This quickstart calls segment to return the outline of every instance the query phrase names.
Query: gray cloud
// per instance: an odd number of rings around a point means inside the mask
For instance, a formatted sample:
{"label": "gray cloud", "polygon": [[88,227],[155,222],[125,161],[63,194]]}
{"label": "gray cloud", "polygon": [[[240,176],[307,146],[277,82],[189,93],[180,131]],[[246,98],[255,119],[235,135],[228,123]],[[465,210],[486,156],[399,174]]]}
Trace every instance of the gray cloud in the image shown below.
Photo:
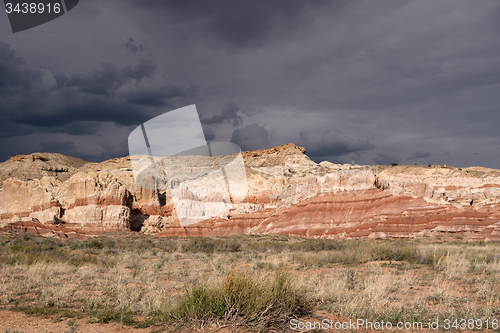
{"label": "gray cloud", "polygon": [[17,94],[30,89],[35,85],[40,83],[43,77],[43,71],[30,67],[25,60],[18,55],[7,43],[0,42],[0,92],[2,95],[11,94]]}
{"label": "gray cloud", "polygon": [[[500,136],[498,132],[500,97],[500,43],[498,37],[500,5],[497,1],[484,0],[480,6],[467,0],[362,2],[342,1],[207,1],[111,0],[104,6],[96,0],[88,0],[67,16],[70,20],[56,20],[32,31],[50,28],[57,34],[4,34],[0,48],[0,120],[2,124],[0,156],[37,149],[40,141],[55,142],[74,141],[79,156],[117,156],[125,151],[127,131],[138,124],[163,112],[195,103],[204,120],[204,126],[216,130],[218,140],[229,141],[235,131],[234,125],[265,124],[266,140],[235,138],[248,144],[247,149],[293,142],[304,145],[315,160],[323,159],[370,164],[375,162],[396,163],[425,147],[432,147],[432,162],[460,166],[478,165],[500,168]],[[231,101],[240,108],[236,113],[223,114],[220,107]],[[321,133],[336,133],[336,138],[326,136],[322,144]],[[97,141],[115,143],[101,146]],[[140,45],[151,49],[142,53]]]}
{"label": "gray cloud", "polygon": [[205,124],[220,124],[225,122],[232,123],[233,127],[237,127],[243,119],[238,113],[239,108],[236,104],[229,102],[223,109],[220,115],[214,115],[209,118],[201,118],[201,122]]}
{"label": "gray cloud", "polygon": [[400,163],[400,160],[395,153],[379,152],[381,153],[378,153],[374,160],[376,165],[388,165],[394,163]]}
{"label": "gray cloud", "polygon": [[233,133],[230,141],[240,146],[241,150],[244,151],[259,149],[268,148],[268,131],[264,127],[257,124],[253,124],[240,128],[236,129]]}
{"label": "gray cloud", "polygon": [[339,139],[334,133],[330,132],[317,133],[301,131],[299,134],[300,138],[297,142],[297,144],[306,148],[308,156],[312,157],[314,159],[319,160],[329,158],[341,157],[352,153],[359,154],[365,151],[374,149],[374,145],[368,141],[358,140],[347,138]]}
{"label": "gray cloud", "polygon": [[74,141],[68,140],[64,140],[66,141],[41,141],[39,144],[40,147],[42,152],[56,152],[67,155],[71,156],[77,153],[77,149]]}
{"label": "gray cloud", "polygon": [[[157,78],[156,65],[151,59],[140,59],[135,66],[128,65],[121,68],[108,63],[102,63],[100,68],[74,74],[53,74],[49,71],[31,66],[6,43],[0,43],[0,102],[7,107],[0,117],[5,127],[0,136],[9,137],[35,132],[69,133],[84,135],[97,133],[102,127],[102,122],[112,122],[124,126],[138,124],[166,111],[148,107],[172,107],[172,100],[196,94],[198,87],[194,85],[184,85]],[[144,80],[156,82],[145,84]]]}
{"label": "gray cloud", "polygon": [[209,141],[211,141],[215,139],[216,135],[214,131],[208,128],[204,128],[203,131],[204,131],[205,139]]}
{"label": "gray cloud", "polygon": [[148,50],[148,48],[142,44],[137,44],[133,38],[132,37],[128,37],[130,38],[127,38],[127,42],[124,44],[122,44],[123,47],[132,53],[143,52]]}
{"label": "gray cloud", "polygon": [[74,88],[85,93],[101,95],[110,95],[110,94],[133,80],[138,84],[145,78],[150,78],[155,74],[157,65],[150,59],[139,59],[137,66],[127,66],[120,69],[109,63],[102,62],[99,69],[93,69],[89,72],[79,73],[71,75],[55,75],[54,77],[57,83],[57,89]]}
{"label": "gray cloud", "polygon": [[416,151],[412,153],[413,154],[406,159],[408,160],[413,160],[421,158],[429,157],[433,154],[429,151]]}
{"label": "gray cloud", "polygon": [[[322,8],[328,5],[328,1],[318,0],[314,1],[304,0],[271,0],[259,2],[248,0],[243,0],[236,2],[228,0],[218,0],[209,2],[194,0],[172,2],[156,1],[150,1],[146,2],[135,0],[133,2],[139,10],[146,10],[168,18],[171,22],[190,22],[197,31],[193,34],[204,37],[204,39],[218,47],[225,46],[234,49],[260,47],[270,40],[275,35],[287,33],[300,27],[304,13],[311,8]],[[337,1],[336,6],[341,8],[347,1]]]}

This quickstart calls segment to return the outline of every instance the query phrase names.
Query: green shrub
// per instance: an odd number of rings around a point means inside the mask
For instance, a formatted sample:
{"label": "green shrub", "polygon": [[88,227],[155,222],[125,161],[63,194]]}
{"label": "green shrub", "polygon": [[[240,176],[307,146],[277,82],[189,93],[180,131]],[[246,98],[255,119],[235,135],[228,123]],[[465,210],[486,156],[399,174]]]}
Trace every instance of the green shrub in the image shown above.
{"label": "green shrub", "polygon": [[216,316],[221,317],[225,314],[227,307],[223,294],[216,288],[212,288],[206,285],[196,285],[189,291],[187,291],[183,301],[182,299],[174,312],[175,317],[194,318],[203,318]]}
{"label": "green shrub", "polygon": [[205,253],[222,252],[235,252],[240,251],[241,247],[240,243],[236,239],[219,238],[197,237],[193,237],[195,238],[190,238],[182,245],[181,250],[184,252],[198,253],[201,252]]}
{"label": "green shrub", "polygon": [[257,321],[265,325],[288,320],[294,316],[308,314],[312,309],[312,302],[306,297],[305,293],[294,285],[290,275],[278,272],[271,278],[259,280],[252,278],[247,272],[231,270],[220,285],[210,286],[204,284],[196,285],[190,290],[186,294],[172,314],[177,318],[199,319],[216,318],[223,318],[229,320],[236,320],[240,319],[246,322]]}

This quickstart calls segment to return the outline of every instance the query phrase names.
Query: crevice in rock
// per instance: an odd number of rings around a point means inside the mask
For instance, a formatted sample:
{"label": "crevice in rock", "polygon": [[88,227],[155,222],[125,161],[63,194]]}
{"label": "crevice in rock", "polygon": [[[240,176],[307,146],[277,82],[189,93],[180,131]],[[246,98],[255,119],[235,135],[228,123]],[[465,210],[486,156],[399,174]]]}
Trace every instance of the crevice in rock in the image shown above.
{"label": "crevice in rock", "polygon": [[143,225],[144,221],[148,219],[150,215],[146,215],[138,208],[134,208],[131,213],[130,228],[131,231],[139,232],[141,229]]}
{"label": "crevice in rock", "polygon": [[162,207],[166,205],[166,191],[164,192],[158,192],[158,197],[161,208]]}

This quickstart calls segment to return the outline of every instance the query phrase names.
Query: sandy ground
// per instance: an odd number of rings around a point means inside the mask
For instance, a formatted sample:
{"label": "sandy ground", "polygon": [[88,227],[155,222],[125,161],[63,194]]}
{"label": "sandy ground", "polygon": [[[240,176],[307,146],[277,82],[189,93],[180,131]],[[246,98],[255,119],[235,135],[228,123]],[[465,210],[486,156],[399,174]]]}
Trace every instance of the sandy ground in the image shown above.
{"label": "sandy ground", "polygon": [[[70,327],[73,323],[67,318],[54,323],[54,318],[39,316],[30,316],[19,312],[15,312],[7,310],[0,310],[0,332],[3,333],[7,330],[11,333],[15,331],[27,333],[61,333],[69,331]],[[152,332],[156,331],[167,332],[171,332],[175,330],[169,328],[161,331],[159,327],[152,327],[141,329],[134,328],[129,326],[125,326],[118,323],[98,324],[94,323],[92,324],[86,323],[88,318],[77,319],[73,322],[80,324],[75,332],[80,333],[113,333],[118,332],[133,333]],[[230,327],[223,325],[210,324],[203,327],[186,327],[174,331],[178,333],[229,333],[233,332],[242,333],[249,333],[242,328]]]}
{"label": "sandy ground", "polygon": [[[171,328],[161,330],[157,327],[152,327],[144,329],[138,329],[116,323],[102,324],[87,324],[88,317],[74,321],[79,324],[76,333],[106,333],[125,332],[132,333],[146,332],[150,333],[155,331],[160,332],[193,333],[248,333],[252,332],[240,327],[211,324],[193,327],[184,327],[179,329]],[[20,332],[29,333],[61,333],[69,331],[69,319],[64,319],[55,323],[53,318],[38,316],[29,316],[22,313],[5,310],[0,310],[0,332],[3,333],[7,330],[12,333],[16,330]],[[300,321],[320,321],[325,318],[335,321],[349,321],[345,318],[339,318],[322,311],[317,311],[314,317],[303,317]],[[443,332],[443,330],[430,330],[425,328],[421,330],[400,330],[396,329],[383,331],[390,332],[404,332],[421,333],[434,332],[438,331]],[[337,330],[325,330],[321,332],[353,332],[352,330]],[[270,329],[268,333],[276,333],[281,331],[294,332],[283,328],[283,330]],[[362,329],[353,331],[356,332],[381,332],[381,330],[375,330],[367,331]],[[295,332],[308,333],[315,332],[312,330],[295,330]],[[464,333],[473,332],[468,330],[459,331]]]}
{"label": "sandy ground", "polygon": [[[69,330],[68,319],[64,319],[61,321],[54,323],[54,318],[45,318],[41,316],[29,316],[22,313],[5,310],[0,310],[0,332],[4,333],[5,329],[11,332],[15,330],[26,333],[62,333]],[[79,324],[77,331],[79,333],[104,333],[127,332],[151,332],[152,328],[144,329],[136,329],[116,323],[102,324],[87,324],[88,317],[74,321]]]}

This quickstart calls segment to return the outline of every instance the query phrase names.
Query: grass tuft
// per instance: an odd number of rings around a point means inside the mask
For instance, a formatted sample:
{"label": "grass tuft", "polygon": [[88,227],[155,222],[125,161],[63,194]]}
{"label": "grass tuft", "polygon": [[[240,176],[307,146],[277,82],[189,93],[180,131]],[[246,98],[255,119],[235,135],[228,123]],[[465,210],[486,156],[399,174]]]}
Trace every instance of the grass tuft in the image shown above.
{"label": "grass tuft", "polygon": [[272,278],[260,279],[254,279],[245,271],[231,270],[219,285],[211,286],[203,284],[196,285],[190,290],[186,294],[172,314],[174,317],[181,318],[211,319],[240,320],[246,323],[256,322],[264,326],[280,322],[285,322],[293,317],[309,313],[312,309],[312,302],[306,296],[305,292],[294,285],[289,274],[277,271]]}

